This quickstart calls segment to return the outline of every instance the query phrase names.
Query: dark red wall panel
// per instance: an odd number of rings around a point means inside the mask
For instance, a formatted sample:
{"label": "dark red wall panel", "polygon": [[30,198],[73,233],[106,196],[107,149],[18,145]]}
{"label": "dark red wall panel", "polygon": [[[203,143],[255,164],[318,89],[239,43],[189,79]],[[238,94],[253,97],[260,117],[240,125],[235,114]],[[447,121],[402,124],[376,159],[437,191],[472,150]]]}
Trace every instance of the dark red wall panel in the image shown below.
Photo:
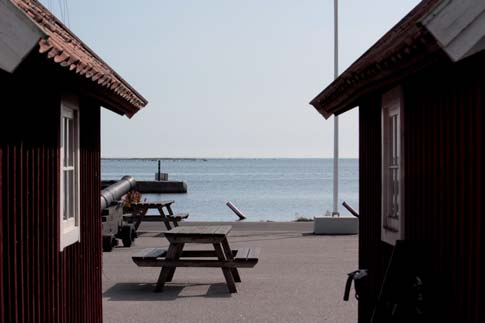
{"label": "dark red wall panel", "polygon": [[[480,273],[483,269],[482,229],[482,187],[483,181],[481,172],[482,154],[482,131],[485,85],[485,54],[480,54],[456,64],[448,63],[425,70],[403,82],[405,135],[404,144],[405,190],[405,239],[419,242],[430,251],[425,270],[429,275],[426,284],[429,309],[437,320],[449,322],[481,322],[483,318],[483,297]],[[359,301],[359,322],[369,322],[391,252],[392,247],[380,241],[381,193],[381,134],[380,93],[364,100],[360,104],[360,234],[359,264],[361,268],[368,268],[370,286],[364,298]]]}
{"label": "dark red wall panel", "polygon": [[368,289],[359,299],[359,322],[369,322],[382,282],[386,265],[392,251],[391,247],[381,241],[381,150],[381,100],[380,95],[368,98],[361,103],[359,110],[359,172],[360,176],[359,189],[359,260],[359,268],[368,269]]}
{"label": "dark red wall panel", "polygon": [[[0,314],[0,318],[2,318],[2,314],[4,313],[4,299],[3,292],[4,288],[3,279],[3,259],[1,264],[0,262]],[[3,215],[2,217],[3,211],[3,207],[1,203],[0,205],[0,258],[3,258],[4,251],[3,250]],[[0,202],[1,200],[2,195],[3,197],[3,189],[2,168],[3,150],[1,144],[0,147]]]}
{"label": "dark red wall panel", "polygon": [[57,74],[32,58],[14,74],[10,75],[0,71],[0,86],[2,90],[0,140],[0,291],[0,322],[102,322],[101,277],[101,227],[99,206],[100,178],[100,109],[98,105],[81,96],[80,105],[80,135],[81,241],[65,248],[63,252],[59,252],[59,173],[59,155],[60,93],[75,92],[76,87],[62,78],[62,70]]}
{"label": "dark red wall panel", "polygon": [[406,173],[406,238],[411,240],[428,241],[432,247],[432,272],[438,279],[444,296],[441,302],[442,306],[449,309],[446,318],[455,322],[478,322],[480,293],[479,287],[480,265],[480,248],[481,234],[480,230],[482,181],[480,173],[481,164],[482,112],[485,107],[483,99],[485,88],[485,78],[480,71],[484,71],[483,55],[463,61],[448,68],[440,68],[409,81],[405,87],[405,100],[406,138],[405,143]]}

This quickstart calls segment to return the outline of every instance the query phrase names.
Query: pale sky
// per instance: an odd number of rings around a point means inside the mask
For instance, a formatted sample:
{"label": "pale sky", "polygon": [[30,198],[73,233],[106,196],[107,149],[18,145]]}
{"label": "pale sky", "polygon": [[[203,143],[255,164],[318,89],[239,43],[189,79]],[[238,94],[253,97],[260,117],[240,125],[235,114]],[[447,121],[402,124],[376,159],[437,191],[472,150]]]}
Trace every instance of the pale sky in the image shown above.
{"label": "pale sky", "polygon": [[[333,119],[326,120],[308,103],[333,80],[333,0],[182,0],[178,1],[156,0],[94,0],[68,1],[70,29],[89,46],[149,101],[149,105],[130,119],[102,109],[102,157],[230,157],[333,157]],[[419,0],[340,0],[339,4],[340,44],[340,71],[344,70],[417,4]],[[340,157],[358,157],[358,111],[355,109],[340,116]],[[41,0],[60,18],[59,0]]]}

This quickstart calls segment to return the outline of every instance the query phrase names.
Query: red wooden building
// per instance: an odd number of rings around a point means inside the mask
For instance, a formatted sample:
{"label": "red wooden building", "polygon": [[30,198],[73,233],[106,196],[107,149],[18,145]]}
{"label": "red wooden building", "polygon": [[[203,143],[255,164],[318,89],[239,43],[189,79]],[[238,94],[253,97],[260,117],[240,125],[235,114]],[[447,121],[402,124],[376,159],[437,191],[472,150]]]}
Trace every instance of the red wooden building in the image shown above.
{"label": "red wooden building", "polygon": [[0,322],[102,322],[100,183],[100,106],[105,107],[119,114],[130,117],[146,105],[147,101],[36,0],[0,0],[0,187]]}
{"label": "red wooden building", "polygon": [[[482,190],[483,186],[482,161],[483,115],[485,104],[485,2],[481,0],[459,1],[424,0],[418,5],[310,103],[326,118],[359,107],[360,234],[359,239],[359,266],[369,270],[359,300],[359,322],[392,322],[396,321],[481,322],[485,321],[483,296],[484,280],[480,275],[484,270]],[[422,285],[415,283],[412,287],[419,297],[405,299],[400,282],[406,281],[406,275],[419,273]],[[408,305],[414,301],[414,310],[407,307],[407,315],[415,315],[415,320],[405,320],[403,303]],[[407,246],[400,257],[396,245]],[[387,318],[382,318],[387,306]],[[417,313],[417,306],[422,314]]]}

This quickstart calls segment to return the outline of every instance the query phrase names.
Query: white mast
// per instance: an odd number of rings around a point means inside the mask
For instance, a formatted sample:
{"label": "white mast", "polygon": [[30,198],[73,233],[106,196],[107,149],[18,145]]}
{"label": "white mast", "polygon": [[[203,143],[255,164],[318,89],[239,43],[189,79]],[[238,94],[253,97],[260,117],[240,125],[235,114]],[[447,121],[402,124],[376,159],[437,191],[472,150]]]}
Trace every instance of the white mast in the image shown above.
{"label": "white mast", "polygon": [[[338,116],[334,116],[334,146],[333,169],[333,211],[332,215],[339,215],[338,210],[338,174],[339,154],[338,123]],[[334,79],[338,78],[338,0],[334,0]]]}

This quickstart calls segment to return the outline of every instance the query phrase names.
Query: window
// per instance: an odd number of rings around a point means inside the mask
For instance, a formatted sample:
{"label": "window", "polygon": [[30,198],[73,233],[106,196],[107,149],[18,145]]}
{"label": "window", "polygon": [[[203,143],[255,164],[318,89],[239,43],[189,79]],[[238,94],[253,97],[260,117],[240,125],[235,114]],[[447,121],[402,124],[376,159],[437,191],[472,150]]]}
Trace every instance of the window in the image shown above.
{"label": "window", "polygon": [[382,240],[393,245],[399,239],[403,239],[404,235],[404,231],[403,190],[404,185],[403,180],[402,155],[402,115],[401,111],[402,101],[401,88],[395,88],[384,94],[382,100],[382,219],[381,234]]}
{"label": "window", "polygon": [[79,116],[78,103],[74,97],[63,97],[61,104],[60,145],[60,163],[61,167],[60,172],[61,185],[60,208],[60,249],[61,251],[66,247],[80,240],[80,217],[79,196],[80,192],[79,181]]}

